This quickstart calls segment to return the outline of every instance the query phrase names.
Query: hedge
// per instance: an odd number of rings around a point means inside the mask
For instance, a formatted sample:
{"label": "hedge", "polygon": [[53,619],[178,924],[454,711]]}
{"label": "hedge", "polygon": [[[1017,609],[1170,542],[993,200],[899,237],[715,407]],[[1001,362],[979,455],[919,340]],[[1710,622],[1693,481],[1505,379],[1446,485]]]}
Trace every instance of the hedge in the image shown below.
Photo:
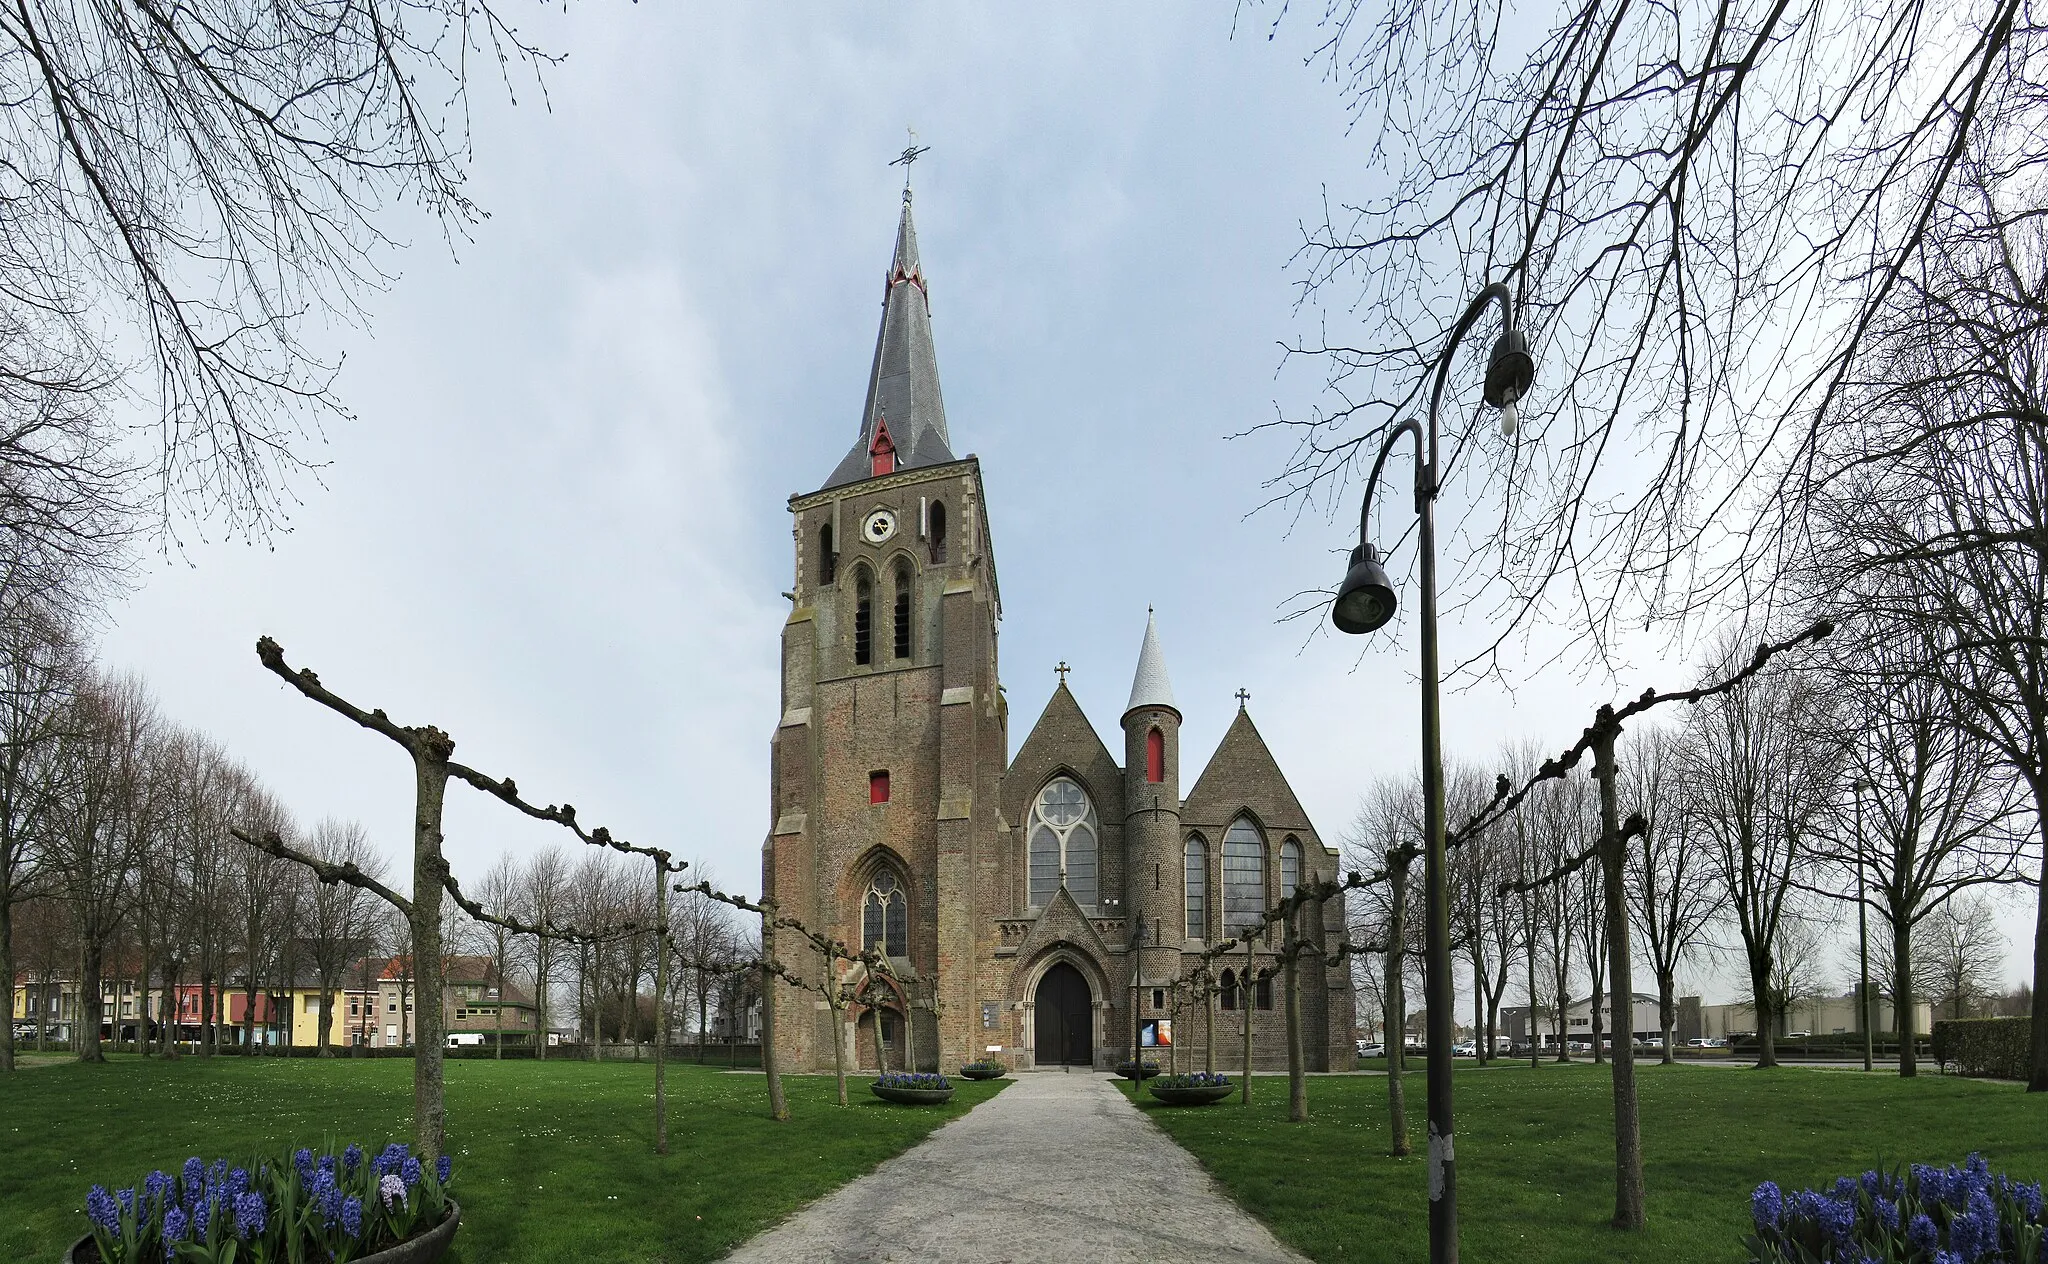
{"label": "hedge", "polygon": [[2023,1081],[2029,1078],[2031,1057],[2030,1038],[2030,1019],[2025,1016],[1985,1019],[1940,1020],[1933,1024],[1933,1054],[1945,1072],[1952,1062],[1963,1075]]}

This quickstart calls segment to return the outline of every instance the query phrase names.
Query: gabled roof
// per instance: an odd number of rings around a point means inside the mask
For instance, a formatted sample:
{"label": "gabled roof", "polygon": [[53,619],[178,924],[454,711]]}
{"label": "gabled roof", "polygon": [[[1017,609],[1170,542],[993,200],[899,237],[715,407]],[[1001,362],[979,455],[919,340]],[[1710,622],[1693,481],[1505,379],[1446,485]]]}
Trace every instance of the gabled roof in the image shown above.
{"label": "gabled roof", "polygon": [[1068,768],[1078,774],[1095,800],[1098,813],[1108,819],[1121,819],[1123,799],[1121,770],[1062,679],[1006,771],[1001,807],[1006,820],[1014,824],[1023,822],[1033,797],[1057,768]]}
{"label": "gabled roof", "polygon": [[1163,707],[1180,714],[1174,699],[1156,629],[1156,616],[1148,607],[1148,619],[1135,675],[1125,714],[1142,707]]}
{"label": "gabled roof", "polygon": [[884,416],[893,442],[896,470],[948,463],[955,459],[950,447],[931,331],[927,285],[920,265],[909,192],[906,187],[894,253],[885,286],[883,313],[858,439],[824,484],[826,489],[870,478],[871,449]]}
{"label": "gabled roof", "polygon": [[1180,819],[1187,825],[1222,826],[1243,809],[1250,809],[1269,830],[1315,833],[1309,818],[1245,709],[1241,708],[1184,800]]}

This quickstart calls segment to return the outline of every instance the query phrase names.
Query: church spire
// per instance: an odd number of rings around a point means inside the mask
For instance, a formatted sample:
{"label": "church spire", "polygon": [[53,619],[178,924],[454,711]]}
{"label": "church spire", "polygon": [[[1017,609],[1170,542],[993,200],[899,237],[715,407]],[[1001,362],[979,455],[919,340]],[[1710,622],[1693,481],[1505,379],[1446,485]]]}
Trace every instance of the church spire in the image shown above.
{"label": "church spire", "polygon": [[1156,629],[1156,617],[1148,607],[1148,620],[1126,714],[1141,707],[1164,707],[1179,714],[1173,695]]}
{"label": "church spire", "polygon": [[858,439],[824,484],[828,488],[872,477],[871,455],[885,414],[894,446],[894,470],[951,462],[955,458],[950,448],[930,325],[927,284],[921,268],[912,211],[912,193],[906,184],[893,257],[886,280],[882,319]]}

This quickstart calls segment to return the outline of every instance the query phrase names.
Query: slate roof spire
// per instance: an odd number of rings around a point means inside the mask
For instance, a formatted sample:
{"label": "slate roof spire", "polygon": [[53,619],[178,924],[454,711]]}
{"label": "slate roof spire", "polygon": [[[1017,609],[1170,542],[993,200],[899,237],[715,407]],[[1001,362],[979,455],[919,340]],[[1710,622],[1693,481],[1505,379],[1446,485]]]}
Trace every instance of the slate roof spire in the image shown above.
{"label": "slate roof spire", "polygon": [[1148,620],[1126,714],[1141,707],[1164,707],[1180,714],[1173,695],[1156,629],[1156,616],[1148,607]]}
{"label": "slate roof spire", "polygon": [[884,414],[895,448],[894,470],[953,462],[940,389],[930,323],[927,283],[921,269],[912,212],[912,193],[906,185],[894,253],[886,280],[882,319],[858,438],[823,486],[829,488],[875,476],[871,453]]}

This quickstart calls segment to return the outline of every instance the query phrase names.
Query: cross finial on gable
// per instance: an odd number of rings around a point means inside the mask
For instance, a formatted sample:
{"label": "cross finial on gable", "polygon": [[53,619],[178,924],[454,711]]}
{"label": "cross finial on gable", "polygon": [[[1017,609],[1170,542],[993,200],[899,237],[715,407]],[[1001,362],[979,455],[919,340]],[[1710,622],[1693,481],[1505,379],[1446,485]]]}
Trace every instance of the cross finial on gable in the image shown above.
{"label": "cross finial on gable", "polygon": [[1241,687],[1235,695],[1240,704],[1240,709],[1245,710],[1250,696],[1248,691]]}
{"label": "cross finial on gable", "polygon": [[1066,682],[1066,677],[1071,668],[1062,660],[1057,665],[1055,670],[1059,677],[1059,681],[1060,685],[1064,686]]}

